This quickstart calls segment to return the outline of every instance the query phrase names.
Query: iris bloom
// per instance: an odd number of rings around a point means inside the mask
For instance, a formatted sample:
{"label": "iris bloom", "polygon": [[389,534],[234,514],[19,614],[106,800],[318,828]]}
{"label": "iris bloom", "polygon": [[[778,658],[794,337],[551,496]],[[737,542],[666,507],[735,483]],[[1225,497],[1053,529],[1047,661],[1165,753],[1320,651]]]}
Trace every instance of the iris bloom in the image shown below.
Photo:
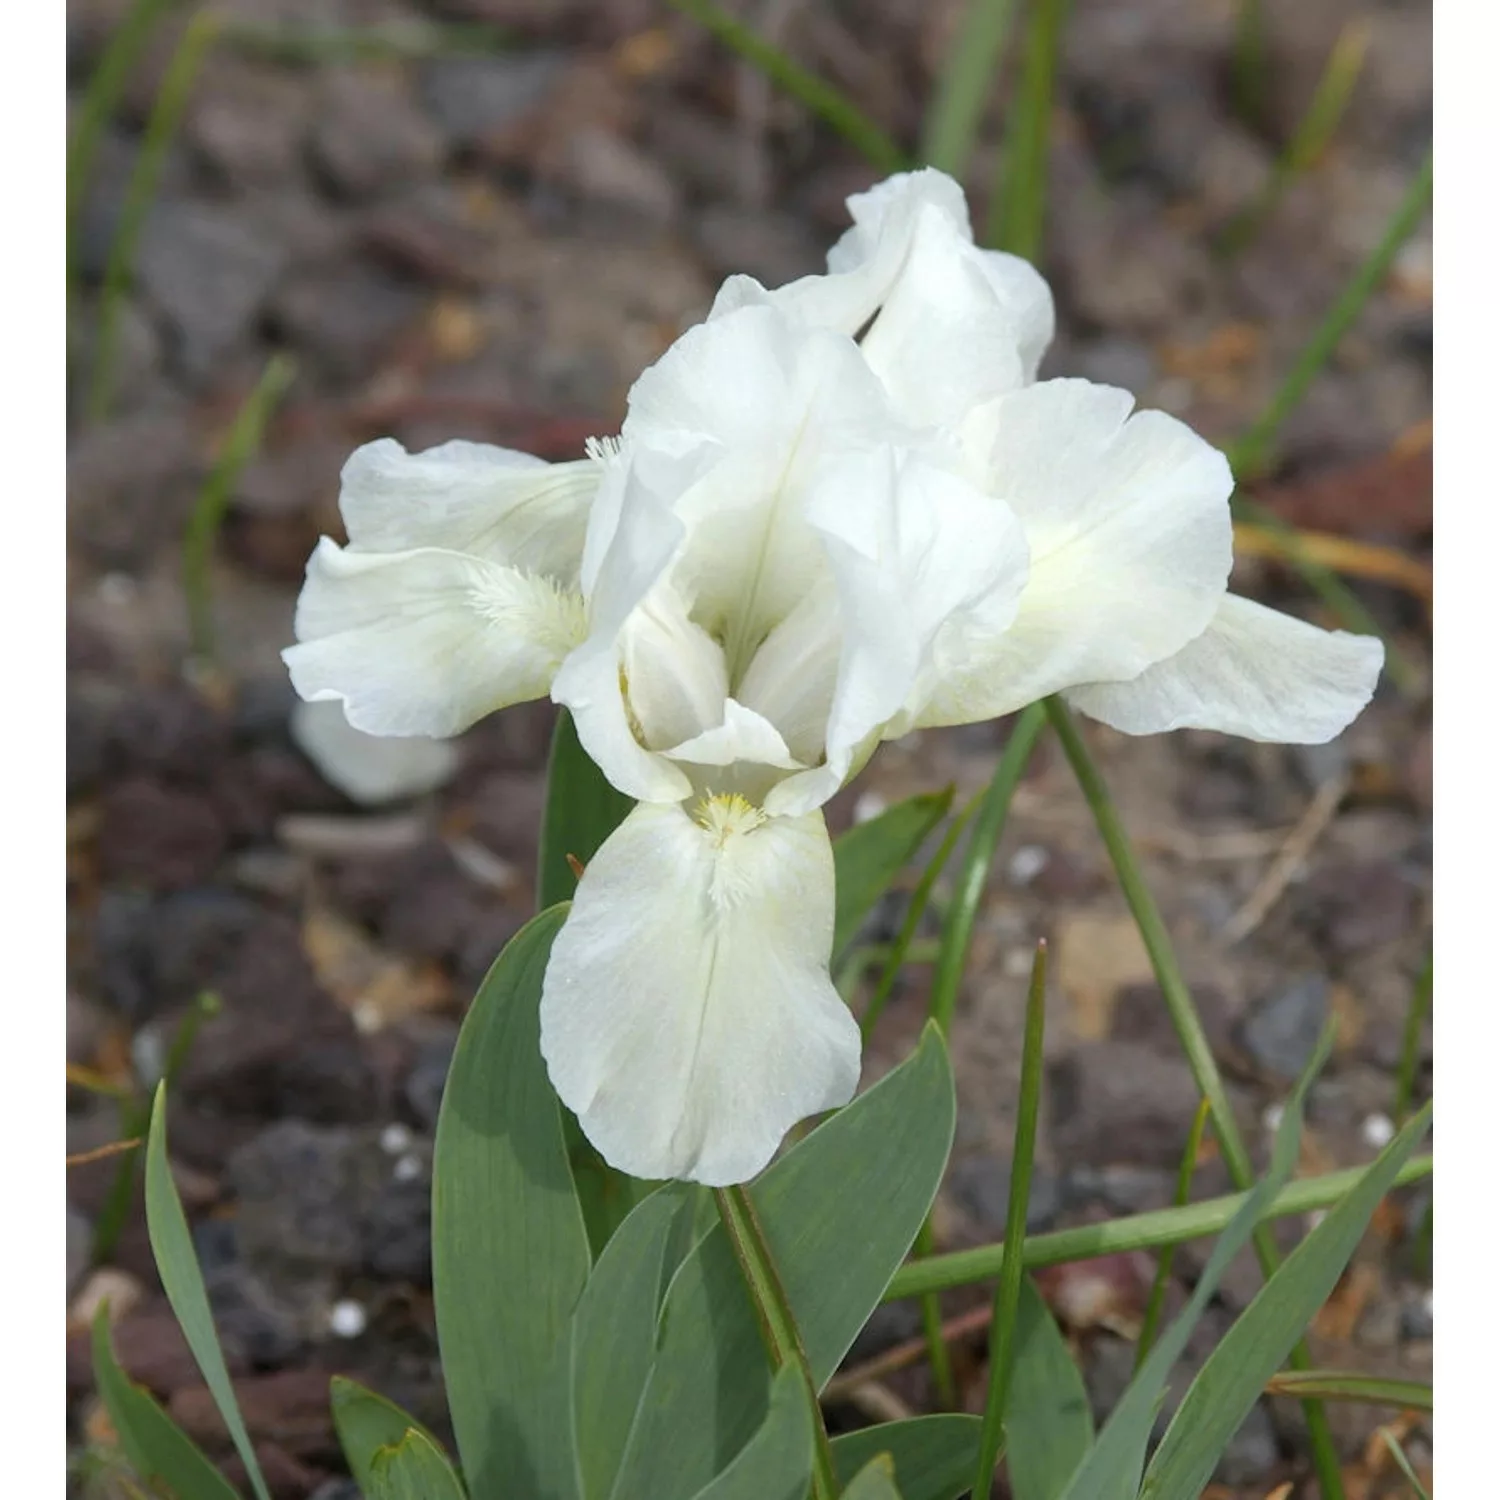
{"label": "iris bloom", "polygon": [[1133,410],[1128,393],[1078,380],[1034,380],[1054,323],[1049,291],[1025,262],[974,246],[957,184],[932,171],[899,176],[849,201],[855,225],[831,251],[828,271],[775,290],[731,277],[706,322],[688,331],[634,386],[621,436],[577,464],[550,466],[466,443],[408,456],[391,442],[360,449],[344,472],[348,549],[324,540],[310,565],[288,662],[303,696],[340,699],[352,724],[378,734],[451,734],[503,704],[548,693],[573,713],[581,742],[611,782],[639,804],[590,862],[551,955],[542,998],[542,1047],[555,1089],[608,1161],[635,1175],[727,1184],[755,1175],[796,1120],[848,1101],[859,1079],[859,1031],[828,977],[834,906],[832,853],[820,808],[887,737],[1006,714],[1052,692],[1128,734],[1197,725],[1267,740],[1316,743],[1336,735],[1370,698],[1382,656],[1378,641],[1323,631],[1229,594],[1231,475],[1223,457],[1171,416]]}

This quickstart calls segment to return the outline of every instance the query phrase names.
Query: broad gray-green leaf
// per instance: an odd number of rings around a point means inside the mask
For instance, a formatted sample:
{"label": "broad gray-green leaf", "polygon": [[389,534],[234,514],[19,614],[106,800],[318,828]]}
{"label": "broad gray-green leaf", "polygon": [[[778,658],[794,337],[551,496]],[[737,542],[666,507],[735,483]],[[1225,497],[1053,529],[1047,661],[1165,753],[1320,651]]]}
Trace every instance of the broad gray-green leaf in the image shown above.
{"label": "broad gray-green leaf", "polygon": [[396,1444],[381,1447],[374,1456],[370,1467],[369,1500],[465,1500],[463,1488],[451,1465],[433,1440],[418,1428],[410,1428]]}
{"label": "broad gray-green leaf", "polygon": [[139,1479],[169,1500],[240,1500],[235,1490],[146,1390],[133,1383],[116,1361],[110,1338],[107,1307],[101,1307],[94,1320],[92,1332],[93,1364],[96,1384],[126,1456]]}
{"label": "broad gray-green leaf", "polygon": [[1288,1101],[1274,1141],[1269,1168],[1217,1241],[1187,1306],[1164,1332],[1120,1400],[1064,1492],[1064,1500],[1135,1500],[1155,1417],[1171,1371],[1230,1261],[1251,1237],[1267,1203],[1290,1177],[1298,1156],[1305,1096],[1331,1049],[1332,1031],[1326,1030]]}
{"label": "broad gray-green leaf", "polygon": [[902,1500],[897,1486],[893,1458],[888,1454],[883,1452],[877,1454],[855,1475],[842,1492],[842,1500]]}
{"label": "broad gray-green leaf", "polygon": [[942,792],[916,795],[849,829],[835,840],[836,896],[833,953],[838,954],[854,937],[864,919],[948,811],[953,798],[952,786]]}
{"label": "broad gray-green leaf", "polygon": [[330,1382],[331,1412],[340,1443],[354,1479],[365,1492],[371,1490],[373,1462],[378,1449],[399,1445],[410,1430],[419,1432],[441,1451],[436,1439],[424,1426],[394,1403],[349,1378],[335,1375]]}
{"label": "broad gray-green leaf", "polygon": [[1005,1414],[1007,1471],[1014,1500],[1057,1500],[1094,1439],[1094,1429],[1088,1396],[1081,1373],[1046,1304],[1029,1276],[1023,1279],[1014,1342],[1014,1363]]}
{"label": "broad gray-green leaf", "polygon": [[666,1284],[692,1242],[679,1230],[680,1222],[692,1225],[697,1192],[686,1184],[673,1184],[656,1191],[631,1213],[607,1244],[589,1279],[571,1323],[572,1416],[581,1500],[608,1500],[655,1354],[657,1321]]}
{"label": "broad gray-green leaf", "polygon": [[[915,1054],[882,1081],[818,1128],[766,1172],[749,1190],[819,1388],[831,1377],[904,1257],[934,1197],[951,1142],[954,1114],[952,1078],[941,1036],[930,1026]],[[716,1226],[701,1242],[674,1276],[663,1311],[658,1351],[613,1500],[687,1500],[713,1478],[743,1446],[765,1413],[770,1374],[754,1312],[724,1230]]]}
{"label": "broad gray-green leaf", "polygon": [[1188,1389],[1146,1473],[1142,1494],[1156,1500],[1195,1500],[1211,1478],[1218,1459],[1263,1390],[1333,1290],[1383,1196],[1389,1191],[1401,1166],[1430,1127],[1430,1103],[1395,1136],[1355,1186],[1289,1256],[1215,1348]]}
{"label": "broad gray-green leaf", "polygon": [[580,744],[571,715],[566,709],[558,709],[548,763],[547,794],[539,847],[538,904],[540,911],[572,898],[578,881],[567,860],[570,854],[585,866],[634,806],[634,801],[615,789]]}
{"label": "broad gray-green leaf", "polygon": [[217,1337],[202,1275],[166,1154],[166,1100],[164,1083],[157,1089],[146,1149],[145,1198],[149,1236],[160,1279],[179,1325],[245,1468],[257,1500],[271,1499],[241,1415]]}
{"label": "broad gray-green leaf", "polygon": [[566,1155],[558,1107],[539,1052],[538,1006],[547,957],[566,910],[555,907],[532,920],[509,943],[479,990],[459,1037],[441,1107],[434,1153],[433,1212],[434,1300],[442,1361],[459,1455],[475,1499],[514,1494],[533,1500],[572,1500],[576,1493],[570,1437],[566,1331],[590,1268],[589,1247]]}
{"label": "broad gray-green leaf", "polygon": [[834,1438],[830,1444],[839,1483],[846,1484],[876,1455],[888,1452],[894,1461],[897,1485],[904,1500],[954,1500],[968,1489],[977,1459],[981,1424],[977,1416],[941,1414],[882,1424]]}
{"label": "broad gray-green leaf", "polygon": [[787,1366],[778,1375],[772,1387],[769,1408],[760,1428],[724,1471],[698,1492],[694,1500],[804,1500],[811,1480],[813,1461],[813,1435],[808,1396],[799,1371]]}

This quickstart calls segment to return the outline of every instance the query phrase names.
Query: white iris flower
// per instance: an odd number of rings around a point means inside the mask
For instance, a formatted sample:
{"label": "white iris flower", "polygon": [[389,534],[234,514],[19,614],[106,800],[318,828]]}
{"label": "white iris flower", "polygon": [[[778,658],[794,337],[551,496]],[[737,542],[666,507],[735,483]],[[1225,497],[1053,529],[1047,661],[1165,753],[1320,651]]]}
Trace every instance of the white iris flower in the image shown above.
{"label": "white iris flower", "polygon": [[351,723],[371,733],[451,735],[497,707],[549,693],[573,712],[581,742],[611,782],[640,803],[589,864],[550,959],[541,1002],[542,1048],[554,1086],[608,1162],[638,1176],[728,1184],[754,1176],[797,1120],[848,1101],[859,1079],[859,1031],[829,979],[835,871],[821,809],[880,743],[915,727],[987,720],[1059,691],[1079,709],[1131,734],[1195,725],[1278,742],[1320,742],[1338,733],[1370,698],[1382,659],[1378,641],[1314,628],[1226,592],[1231,548],[1228,463],[1181,423],[1089,381],[1033,379],[1054,326],[1050,293],[1027,263],[974,246],[958,185],[929,170],[896,177],[849,201],[855,224],[829,255],[829,272],[771,291],[742,276],[726,282],[707,321],[686,333],[634,386],[621,438],[576,464],[547,466],[506,451],[456,443],[415,456],[386,441],[358,451],[344,471],[348,549],[324,541],[310,563],[288,664],[304,697],[340,700]]}

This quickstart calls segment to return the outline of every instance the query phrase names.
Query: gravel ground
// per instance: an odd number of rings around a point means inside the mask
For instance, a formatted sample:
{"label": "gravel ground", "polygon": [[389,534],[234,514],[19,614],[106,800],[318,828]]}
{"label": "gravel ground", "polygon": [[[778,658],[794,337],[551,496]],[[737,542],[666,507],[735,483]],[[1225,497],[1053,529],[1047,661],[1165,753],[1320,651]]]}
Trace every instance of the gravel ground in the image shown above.
{"label": "gravel ground", "polygon": [[[225,40],[208,56],[165,164],[119,325],[116,400],[104,421],[83,420],[99,286],[144,125],[187,13],[168,16],[105,133],[82,217],[68,513],[69,1061],[119,1080],[154,1067],[201,990],[223,1002],[199,1034],[173,1103],[173,1149],[232,1370],[277,1497],[350,1495],[327,1417],[327,1374],[354,1373],[442,1430],[426,1228],[431,1135],[445,1069],[467,996],[529,907],[550,708],[518,708],[467,733],[431,793],[374,811],[351,804],[294,744],[280,659],[304,559],[320,532],[338,535],[337,472],[352,445],[387,432],[413,447],[466,436],[566,458],[618,424],[627,387],[736,269],[775,283],[815,269],[845,220],[841,200],[876,176],[846,145],[653,0],[234,0],[217,8],[248,27],[479,21],[503,27],[512,45],[490,54],[293,62]],[[1058,297],[1060,334],[1043,370],[1121,384],[1226,443],[1254,419],[1352,269],[1379,239],[1430,138],[1430,8],[1422,3],[1267,3],[1268,89],[1249,121],[1230,107],[1230,0],[1074,0],[1058,92],[1044,266]],[[1417,669],[1409,692],[1390,685],[1339,743],[1314,750],[1261,746],[1191,731],[1138,742],[1091,725],[1087,733],[1138,844],[1247,1134],[1258,1143],[1325,1018],[1338,1020],[1336,1056],[1313,1094],[1303,1166],[1310,1172],[1369,1161],[1388,1129],[1403,1022],[1431,929],[1430,619],[1420,599],[1365,582],[1358,593]],[[938,1232],[950,1248],[999,1237],[1003,1221],[1026,971],[1035,938],[1048,936],[1055,960],[1033,1228],[1055,1227],[1165,1205],[1197,1099],[1143,951],[1060,749],[1044,741],[1020,790],[984,907],[954,1037],[961,1119]],[[1263,499],[1296,523],[1425,559],[1430,551],[1431,241],[1425,224],[1286,427]],[[69,1169],[69,1452],[99,1431],[81,1319],[108,1292],[122,1361],[217,1455],[226,1442],[157,1284],[138,1215],[97,1270],[87,1251],[115,1173],[110,1161]],[[756,20],[906,142],[914,139],[959,3],[758,4]],[[1432,1302],[1414,1245],[1426,1190],[1394,1194],[1311,1336],[1318,1364],[1430,1377]],[[261,452],[236,485],[211,575],[219,669],[189,671],[179,538],[227,423],[274,349],[293,354],[298,375]],[[1124,1387],[1152,1262],[1126,1258],[1053,1272],[1044,1288],[1077,1346],[1100,1412]],[[1222,228],[1261,192],[1343,26],[1364,19],[1366,66],[1334,143],[1236,258],[1215,253]],[[983,786],[1009,728],[1004,724],[921,734],[887,748],[830,810],[834,825],[919,789]],[[1297,1408],[1266,1401],[1225,1453],[1214,1495],[1249,1499],[1307,1475]],[[126,7],[121,0],[69,0],[70,111]],[[1332,1408],[1352,1498],[1401,1493],[1368,1447],[1380,1411]],[[930,971],[913,964],[875,1033],[867,1078],[899,1059],[921,1026]],[[118,1138],[116,1106],[70,1086],[69,1152]],[[1249,558],[1234,587],[1312,617],[1318,609],[1294,577]],[[1249,1261],[1228,1276],[1175,1389],[1257,1287]],[[927,1378],[914,1367],[836,1416],[932,1405]],[[881,1311],[854,1359],[912,1336],[913,1309]],[[1004,112],[997,104],[968,186],[980,220]],[[957,1345],[965,1401],[983,1400],[983,1340]],[[1402,1424],[1414,1463],[1430,1467],[1430,1427]],[[1204,1260],[1196,1245],[1177,1255],[1175,1300]],[[1271,883],[1289,837],[1308,845],[1288,880]],[[1224,1191],[1223,1166],[1209,1154],[1195,1191]],[[870,923],[879,940],[902,914],[893,900]]]}

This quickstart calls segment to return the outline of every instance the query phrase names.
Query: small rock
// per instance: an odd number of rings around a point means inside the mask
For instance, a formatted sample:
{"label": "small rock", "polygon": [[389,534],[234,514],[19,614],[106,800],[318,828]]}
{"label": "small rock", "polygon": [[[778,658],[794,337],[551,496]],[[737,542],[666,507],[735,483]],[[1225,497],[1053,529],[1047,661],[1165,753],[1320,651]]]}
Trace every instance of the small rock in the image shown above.
{"label": "small rock", "polygon": [[1268,1478],[1280,1460],[1280,1448],[1275,1426],[1263,1403],[1256,1403],[1221,1454],[1214,1472],[1215,1479],[1222,1484],[1236,1486],[1256,1484]]}
{"label": "small rock", "polygon": [[427,111],[456,146],[472,147],[491,135],[510,129],[542,103],[565,71],[566,54],[534,50],[490,57],[449,57],[430,60],[420,68],[420,94]]}
{"label": "small rock", "polygon": [[704,208],[694,219],[695,241],[715,276],[746,273],[772,288],[809,274],[825,270],[822,248],[800,220],[765,209],[742,208],[718,202]]}
{"label": "small rock", "polygon": [[450,1033],[429,1038],[419,1047],[404,1085],[404,1098],[420,1125],[429,1130],[435,1129],[441,1101],[457,1038],[456,1030]]}
{"label": "small rock", "polygon": [[1137,392],[1147,390],[1158,377],[1158,364],[1155,354],[1146,343],[1132,339],[1105,337],[1069,350],[1067,374]]}
{"label": "small rock", "polygon": [[1302,908],[1309,922],[1317,925],[1333,954],[1344,959],[1400,937],[1410,930],[1417,894],[1391,861],[1377,860],[1350,865],[1332,866],[1317,871],[1302,888]]}
{"label": "small rock", "polygon": [[1428,1341],[1432,1339],[1434,1330],[1433,1297],[1431,1288],[1407,1294],[1401,1302],[1401,1334],[1404,1339],[1415,1341]]}
{"label": "small rock", "polygon": [[126,1272],[110,1266],[102,1266],[92,1272],[68,1305],[68,1323],[73,1328],[89,1328],[100,1308],[108,1304],[110,1325],[117,1325],[140,1304],[145,1294],[145,1289],[137,1279]]}
{"label": "small rock", "polygon": [[1132,1043],[1107,1042],[1084,1044],[1049,1068],[1053,1144],[1061,1159],[1099,1166],[1116,1163],[1172,1169],[1178,1165],[1198,1102],[1198,1092],[1186,1064],[1167,1060],[1152,1049]]}
{"label": "small rock", "polygon": [[362,235],[366,249],[395,270],[428,283],[461,288],[479,288],[492,279],[499,251],[491,230],[474,222],[472,212],[462,193],[449,182],[426,182],[372,209],[364,219]]}
{"label": "small rock", "polygon": [[1064,1197],[1067,1202],[1085,1205],[1099,1204],[1115,1214],[1133,1214],[1165,1207],[1172,1201],[1176,1176],[1168,1170],[1119,1165],[1100,1168],[1081,1166],[1069,1171],[1064,1182]]}
{"label": "small rock", "polygon": [[668,223],[676,217],[680,206],[676,186],[661,165],[627,138],[607,129],[587,125],[570,133],[565,149],[558,153],[560,184],[586,199],[626,211],[651,223]]}
{"label": "small rock", "polygon": [[[992,1155],[963,1158],[952,1166],[946,1186],[953,1198],[988,1240],[1003,1234],[1007,1218],[1010,1185],[1008,1165]],[[1027,1208],[1027,1231],[1034,1233],[1044,1231],[1053,1225],[1062,1206],[1062,1194],[1058,1179],[1045,1169],[1034,1165],[1031,1179]]]}
{"label": "small rock", "polygon": [[406,92],[389,74],[343,68],[332,70],[324,79],[319,118],[312,134],[313,158],[332,187],[346,198],[363,199],[389,193],[413,179],[434,171],[442,161],[443,141],[438,129],[417,109]]}
{"label": "small rock", "polygon": [[183,684],[134,691],[120,704],[111,724],[111,743],[118,766],[127,773],[145,773],[184,783],[201,783],[229,748],[229,726],[202,696]]}
{"label": "small rock", "polygon": [[420,316],[424,298],[415,288],[361,262],[296,273],[278,291],[269,311],[276,330],[322,365],[332,375],[347,380],[367,373],[397,336]]}
{"label": "small rock", "polygon": [[214,373],[225,357],[250,330],[289,259],[286,250],[236,208],[206,203],[160,200],[151,211],[142,234],[137,261],[137,281],[154,305],[163,313],[175,337],[177,360],[190,379],[199,380]]}
{"label": "small rock", "polygon": [[[1154,981],[1127,985],[1118,994],[1112,1018],[1110,1036],[1116,1039],[1150,1046],[1170,1057],[1181,1057],[1182,1049],[1163,992]],[[1226,1050],[1233,1037],[1233,1015],[1228,998],[1218,986],[1204,983],[1192,985],[1192,1000],[1210,1045],[1216,1053]]]}
{"label": "small rock", "polygon": [[1356,1342],[1368,1349],[1387,1352],[1396,1348],[1402,1335],[1404,1308],[1397,1302],[1384,1296],[1373,1301],[1360,1318],[1355,1334]]}
{"label": "small rock", "polygon": [[909,1301],[883,1303],[877,1307],[858,1334],[845,1359],[845,1365],[857,1365],[896,1345],[920,1335],[922,1331],[920,1313],[916,1303]]}
{"label": "small rock", "polygon": [[292,711],[290,726],[293,740],[332,785],[363,806],[380,806],[434,791],[451,779],[459,765],[459,753],[452,741],[418,737],[380,737],[364,733],[349,724],[341,702],[299,702]]}
{"label": "small rock", "polygon": [[1314,973],[1298,976],[1251,1008],[1238,1029],[1238,1041],[1258,1068],[1276,1078],[1288,1081],[1297,1079],[1314,1049],[1330,1010],[1330,986],[1324,975]]}
{"label": "small rock", "polygon": [[198,156],[225,184],[235,187],[262,187],[284,181],[298,174],[309,114],[309,91],[300,78],[238,58],[214,58],[193,92],[182,127],[185,139]]}
{"label": "small rock", "polygon": [[133,777],[117,783],[103,796],[97,847],[101,874],[106,881],[133,882],[150,889],[171,890],[204,882],[215,870],[227,847],[227,833],[211,801],[199,793],[168,787],[146,777]]}

